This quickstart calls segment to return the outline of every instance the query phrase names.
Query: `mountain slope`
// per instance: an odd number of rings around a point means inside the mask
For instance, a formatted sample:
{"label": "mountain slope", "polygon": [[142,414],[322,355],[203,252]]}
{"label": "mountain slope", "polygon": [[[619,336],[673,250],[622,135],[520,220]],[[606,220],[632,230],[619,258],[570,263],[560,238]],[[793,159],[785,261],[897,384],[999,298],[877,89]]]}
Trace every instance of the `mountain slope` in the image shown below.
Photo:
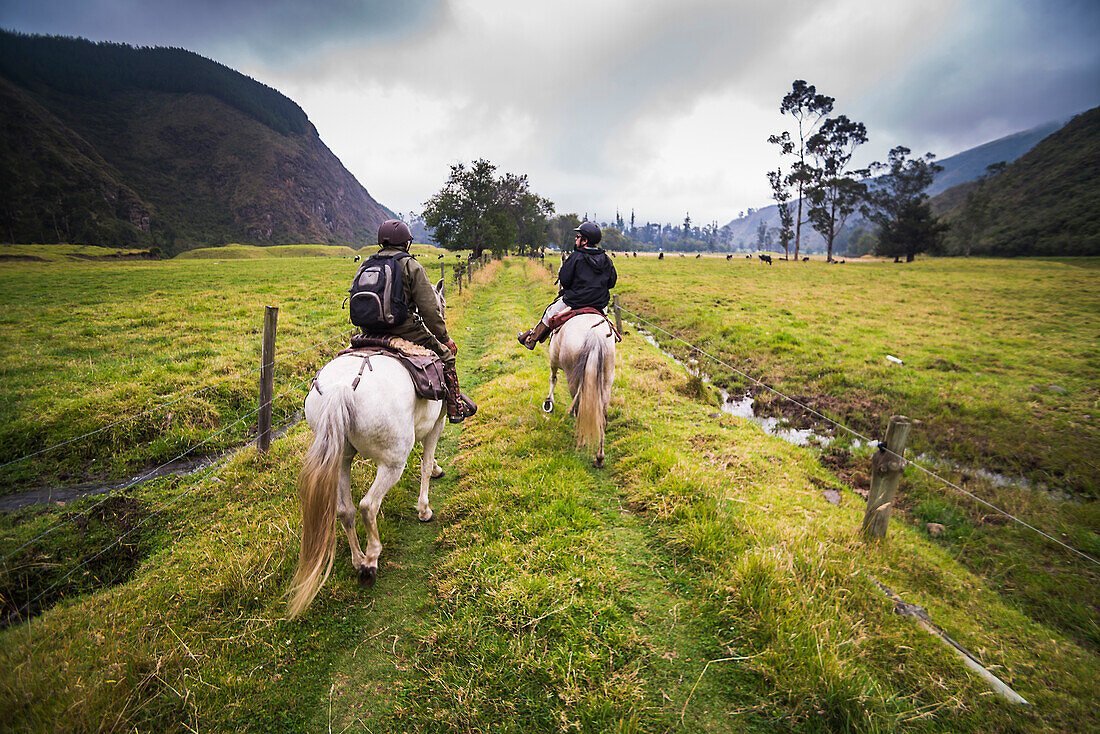
{"label": "mountain slope", "polygon": [[[948,253],[1007,256],[1030,255],[1100,255],[1100,106],[1074,118],[1064,127],[1041,142],[997,175],[977,187],[973,184],[966,184],[947,190],[931,202],[953,226],[946,243]],[[988,203],[985,211],[979,211],[980,204],[966,196],[976,188]]]}
{"label": "mountain slope", "polygon": [[5,136],[0,148],[1,195],[0,238],[16,242],[68,242],[94,244],[158,246],[169,252],[228,242],[255,244],[311,243],[357,245],[373,238],[374,229],[392,213],[372,198],[324,144],[300,108],[278,92],[221,65],[181,49],[141,48],[64,38],[27,36],[0,32],[0,124]]}

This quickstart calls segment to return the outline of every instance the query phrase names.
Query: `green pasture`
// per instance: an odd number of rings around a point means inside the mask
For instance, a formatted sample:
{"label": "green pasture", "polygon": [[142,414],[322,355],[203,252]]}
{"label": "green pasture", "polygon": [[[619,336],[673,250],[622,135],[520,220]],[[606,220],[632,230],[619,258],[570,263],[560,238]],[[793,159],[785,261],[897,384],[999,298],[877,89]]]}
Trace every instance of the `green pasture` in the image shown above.
{"label": "green pasture", "polygon": [[0,264],[6,261],[39,262],[64,262],[88,260],[112,260],[136,258],[150,256],[149,250],[105,247],[90,245],[72,245],[68,244],[46,245],[28,245],[4,244],[0,247]]}
{"label": "green pasture", "polygon": [[1096,499],[1100,489],[1100,340],[1095,329],[1100,311],[1100,259],[1055,260],[925,259],[912,263],[860,262],[832,265],[820,261],[765,264],[756,259],[619,257],[617,261],[623,307],[726,363],[721,366],[648,326],[668,349],[683,357],[695,356],[719,384],[738,394],[750,389],[766,412],[789,417],[797,426],[812,423],[816,418],[766,389],[771,388],[868,437],[882,438],[889,415],[901,413],[919,422],[909,438],[914,455],[929,452],[975,470],[984,469],[1028,479],[1057,492]]}
{"label": "green pasture", "polygon": [[[977,510],[911,468],[907,470],[888,542],[866,545],[857,534],[864,502],[853,490],[867,456],[797,448],[719,410],[713,390],[631,332],[619,347],[604,471],[575,449],[561,385],[557,413],[540,412],[547,381],[544,346],[531,354],[513,340],[555,294],[551,275],[537,264],[513,260],[491,265],[448,308],[463,384],[481,406],[477,417],[446,429],[438,458],[448,474],[433,483],[434,524],[415,521],[415,471],[409,471],[383,504],[381,576],[373,590],[359,589],[342,541],[331,578],[302,618],[285,621],[283,594],[298,553],[295,477],[311,432],[299,424],[264,457],[247,448],[222,467],[143,485],[105,502],[93,497],[63,508],[31,508],[0,517],[1,591],[5,607],[56,582],[38,616],[0,631],[0,730],[495,732],[844,731],[1017,732],[1099,729],[1100,639],[1096,569],[1011,523],[983,522]],[[7,423],[54,416],[46,441],[93,429],[256,365],[263,305],[279,305],[280,321],[277,421],[297,410],[312,372],[337,349],[346,325],[340,304],[354,265],[337,258],[272,258],[245,262],[86,263],[60,274],[38,264],[0,265],[1,329],[29,354],[3,353],[5,376],[22,390],[1,412],[7,456],[25,450]],[[772,297],[795,314],[793,296],[746,264],[619,259],[620,290],[626,308],[687,338],[736,305]],[[167,435],[177,449],[254,408],[254,375],[186,400],[143,419],[148,436],[128,438],[119,427],[93,435],[73,460],[42,455],[7,468],[9,487],[25,486],[38,470],[94,478],[171,453],[132,445]],[[1097,505],[972,479],[967,486],[1097,557]],[[1018,708],[999,699],[948,650],[891,609],[872,576],[915,604],[1032,704]],[[74,362],[49,341],[75,309],[92,337]],[[841,293],[843,280],[863,265],[817,266]],[[358,462],[352,480],[360,492],[371,479],[371,466]],[[794,338],[814,343],[823,327],[815,323]],[[108,469],[83,463],[118,451]],[[945,524],[946,535],[930,539],[925,522]],[[1071,391],[1071,370],[1049,380]],[[696,299],[728,302],[688,312]],[[911,366],[913,351],[888,347]]]}
{"label": "green pasture", "polygon": [[[234,244],[188,250],[176,256],[177,260],[199,259],[204,260],[230,260],[299,257],[353,257],[358,254],[365,255],[374,250],[374,243],[368,243],[362,248],[357,249],[345,246],[317,245],[290,245],[258,246]],[[411,249],[414,255],[422,257],[444,255],[456,261],[456,254],[445,251],[432,245],[414,244]]]}
{"label": "green pasture", "polygon": [[[279,307],[274,423],[285,421],[297,411],[310,379],[323,363],[344,345],[350,328],[343,303],[356,266],[351,260],[331,257],[274,257],[262,260],[192,260],[64,263],[0,262],[0,378],[6,387],[0,394],[0,464],[14,462],[0,469],[0,493],[36,485],[120,480],[148,467],[177,458],[217,430],[226,430],[188,456],[214,454],[251,438],[255,423],[264,307]],[[437,249],[418,245],[426,251],[422,259],[433,278],[458,260],[433,257]],[[63,450],[46,450],[63,443]]]}

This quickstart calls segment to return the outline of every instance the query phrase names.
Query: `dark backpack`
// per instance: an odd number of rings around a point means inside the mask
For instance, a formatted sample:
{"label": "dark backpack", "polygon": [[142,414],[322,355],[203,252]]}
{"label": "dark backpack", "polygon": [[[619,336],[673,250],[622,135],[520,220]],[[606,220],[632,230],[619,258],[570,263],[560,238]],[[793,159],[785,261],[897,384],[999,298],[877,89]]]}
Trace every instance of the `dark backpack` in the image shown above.
{"label": "dark backpack", "polygon": [[372,256],[365,261],[355,276],[349,294],[350,321],[366,331],[382,331],[401,324],[409,317],[409,307],[404,294],[401,261],[410,256],[407,252],[391,256]]}

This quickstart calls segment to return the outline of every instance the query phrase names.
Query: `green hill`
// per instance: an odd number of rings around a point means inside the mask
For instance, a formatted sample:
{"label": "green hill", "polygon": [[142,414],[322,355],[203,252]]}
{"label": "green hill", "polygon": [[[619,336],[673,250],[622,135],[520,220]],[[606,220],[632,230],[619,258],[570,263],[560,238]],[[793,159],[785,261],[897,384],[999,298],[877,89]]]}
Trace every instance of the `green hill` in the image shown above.
{"label": "green hill", "polygon": [[257,245],[303,243],[358,246],[372,239],[376,225],[392,213],[372,198],[324,144],[300,107],[277,91],[217,63],[181,49],[145,48],[59,37],[31,36],[0,31],[0,241],[19,243],[63,242],[121,247],[157,247],[168,253],[230,242]]}
{"label": "green hill", "polygon": [[1100,255],[1100,106],[1073,118],[1065,127],[1046,138],[1000,173],[984,181],[970,182],[949,189],[932,199],[933,210],[953,225],[945,243],[946,254],[1010,256],[1069,256]]}

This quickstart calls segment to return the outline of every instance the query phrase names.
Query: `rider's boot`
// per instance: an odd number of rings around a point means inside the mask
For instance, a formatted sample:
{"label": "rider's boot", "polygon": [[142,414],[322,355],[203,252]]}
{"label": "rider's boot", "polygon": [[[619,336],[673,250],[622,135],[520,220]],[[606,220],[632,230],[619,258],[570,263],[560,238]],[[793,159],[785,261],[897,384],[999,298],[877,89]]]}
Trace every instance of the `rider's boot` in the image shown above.
{"label": "rider's boot", "polygon": [[549,331],[549,327],[540,320],[532,329],[517,335],[517,338],[521,344],[530,350],[533,350],[536,344],[544,340]]}
{"label": "rider's boot", "polygon": [[466,418],[474,415],[477,410],[477,406],[461,392],[455,367],[451,365],[444,365],[443,372],[445,387],[445,394],[444,398],[448,415],[448,420],[452,423],[460,423]]}

